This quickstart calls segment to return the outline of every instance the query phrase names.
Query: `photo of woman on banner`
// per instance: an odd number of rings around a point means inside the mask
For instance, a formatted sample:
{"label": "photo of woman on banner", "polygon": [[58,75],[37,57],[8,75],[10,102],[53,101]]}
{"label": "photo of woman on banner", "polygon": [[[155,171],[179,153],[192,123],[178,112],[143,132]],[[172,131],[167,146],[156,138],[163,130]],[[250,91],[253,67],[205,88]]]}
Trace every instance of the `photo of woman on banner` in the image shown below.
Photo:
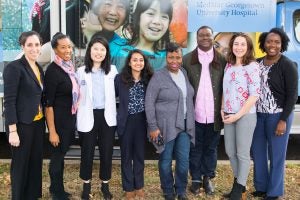
{"label": "photo of woman on banner", "polygon": [[214,37],[214,46],[217,51],[226,57],[228,53],[229,49],[229,42],[231,38],[235,33],[233,32],[218,32]]}
{"label": "photo of woman on banner", "polygon": [[[122,30],[127,30],[127,34],[123,32],[125,35],[125,39],[121,38],[110,43],[111,49],[112,60],[112,64],[116,65],[119,71],[124,66],[125,60],[129,52],[134,49],[141,49],[148,58],[151,65],[155,70],[162,68],[165,64],[165,59],[166,55],[165,46],[170,41],[170,37],[169,26],[172,19],[173,13],[173,9],[171,0],[156,0],[152,1],[146,0],[139,0],[136,5],[136,7],[132,16],[132,23],[129,23],[124,26]],[[131,33],[132,34],[128,35],[128,27]]]}
{"label": "photo of woman on banner", "polygon": [[84,35],[89,42],[91,37],[96,33],[106,38],[110,42],[116,39],[120,38],[120,36],[114,32],[127,22],[128,18],[130,9],[130,0],[91,0],[90,5],[90,9],[84,13],[83,17],[80,20],[81,27]]}

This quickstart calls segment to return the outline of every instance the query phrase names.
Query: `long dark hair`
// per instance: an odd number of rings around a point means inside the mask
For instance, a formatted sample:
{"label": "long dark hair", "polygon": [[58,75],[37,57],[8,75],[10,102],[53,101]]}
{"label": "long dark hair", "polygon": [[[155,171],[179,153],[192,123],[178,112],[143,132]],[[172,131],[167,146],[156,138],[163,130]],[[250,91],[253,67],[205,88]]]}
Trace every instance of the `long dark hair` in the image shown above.
{"label": "long dark hair", "polygon": [[[146,0],[139,0],[137,3],[135,10],[132,16],[132,23],[130,23],[126,24],[123,28],[123,33],[126,38],[129,39],[129,44],[131,45],[135,45],[137,44],[139,40],[140,28],[140,18],[142,13],[149,9],[153,2],[154,1]],[[169,17],[169,25],[171,21],[173,14],[173,9],[172,5],[171,0],[156,0],[159,1],[160,5],[161,12],[166,13]],[[158,51],[163,49],[164,48],[166,44],[170,42],[170,36],[169,27],[166,32],[162,37],[160,40],[154,42],[153,49],[154,51]],[[132,34],[131,39],[127,37],[125,31],[128,27],[132,30]]]}
{"label": "long dark hair", "polygon": [[110,72],[111,68],[111,57],[110,52],[109,45],[106,39],[105,38],[98,35],[94,35],[91,39],[89,43],[86,51],[84,63],[85,63],[85,72],[88,73],[92,71],[93,65],[93,61],[91,58],[91,47],[96,43],[101,43],[106,49],[106,55],[104,59],[101,63],[101,65],[100,67],[104,70],[105,74],[108,74]]}
{"label": "long dark hair", "polygon": [[236,62],[236,57],[233,52],[233,46],[234,40],[238,37],[242,37],[246,39],[247,47],[247,51],[245,55],[243,56],[242,63],[244,65],[248,65],[250,62],[255,61],[254,50],[253,42],[248,34],[243,33],[239,32],[241,33],[235,33],[230,40],[229,45],[229,49],[227,58],[227,62],[231,64],[235,64]]}
{"label": "long dark hair", "polygon": [[141,75],[141,80],[145,86],[147,86],[150,79],[153,74],[153,70],[148,60],[148,59],[141,50],[137,49],[133,49],[135,50],[130,51],[126,59],[126,61],[121,73],[122,80],[128,87],[132,87],[134,83],[134,78],[133,78],[131,66],[129,64],[133,54],[136,53],[137,53],[143,56],[144,62],[144,67],[141,72],[140,77]]}

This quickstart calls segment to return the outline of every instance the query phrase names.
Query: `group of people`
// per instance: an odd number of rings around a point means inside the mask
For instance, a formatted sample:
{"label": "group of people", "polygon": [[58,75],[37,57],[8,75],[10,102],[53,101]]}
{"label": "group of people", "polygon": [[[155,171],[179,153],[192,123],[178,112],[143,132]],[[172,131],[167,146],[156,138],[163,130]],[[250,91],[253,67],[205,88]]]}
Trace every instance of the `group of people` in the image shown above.
{"label": "group of people", "polygon": [[[225,58],[213,48],[213,30],[208,26],[202,26],[197,31],[197,48],[184,56],[180,45],[170,42],[165,45],[165,64],[161,69],[154,72],[147,55],[137,48],[130,49],[119,75],[116,66],[111,63],[110,45],[106,39],[97,33],[92,36],[86,50],[84,65],[75,70],[72,60],[72,42],[68,36],[60,33],[54,35],[50,43],[55,53],[54,61],[48,66],[45,75],[37,62],[42,42],[39,34],[33,31],[23,32],[18,39],[24,53],[22,58],[11,62],[4,68],[4,104],[7,135],[12,150],[11,171],[11,196],[12,200],[25,199],[37,199],[42,197],[42,175],[43,139],[45,132],[45,118],[48,127],[51,152],[49,168],[50,182],[49,190],[53,199],[68,200],[70,195],[64,188],[63,180],[64,172],[64,157],[74,137],[75,129],[79,132],[81,151],[80,171],[79,176],[82,180],[81,199],[90,199],[93,161],[95,146],[99,146],[100,161],[99,178],[101,182],[100,189],[105,200],[114,198],[109,188],[109,182],[112,177],[112,155],[116,129],[120,140],[122,185],[126,199],[131,200],[135,198],[146,199],[144,189],[144,155],[147,138],[152,142],[159,154],[158,166],[162,192],[166,200],[178,199],[183,200],[187,199],[188,172],[192,180],[190,191],[197,196],[202,186],[207,195],[213,195],[215,189],[212,179],[216,176],[217,156],[217,149],[220,138],[220,132],[224,127],[225,148],[231,164],[234,178],[231,191],[223,196],[233,200],[245,199],[247,178],[249,173],[251,155],[254,162],[254,196],[262,197],[266,200],[276,199],[284,194],[284,170],[286,151],[293,115],[293,109],[298,97],[298,76],[296,64],[281,53],[287,50],[289,39],[281,29],[273,28],[268,32],[262,33],[259,39],[260,48],[267,55],[255,61],[253,44],[250,37],[243,33],[235,33],[230,40],[227,57]],[[172,171],[172,159],[176,160],[175,171]]]}

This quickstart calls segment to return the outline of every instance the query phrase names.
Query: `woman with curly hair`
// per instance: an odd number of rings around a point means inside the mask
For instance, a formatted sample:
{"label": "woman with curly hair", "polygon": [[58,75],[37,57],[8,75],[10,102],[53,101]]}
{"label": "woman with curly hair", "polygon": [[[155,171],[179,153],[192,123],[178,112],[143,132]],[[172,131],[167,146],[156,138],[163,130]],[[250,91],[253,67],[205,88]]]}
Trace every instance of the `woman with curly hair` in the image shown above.
{"label": "woman with curly hair", "polygon": [[[257,123],[253,138],[252,149],[252,153],[254,164],[254,186],[256,190],[252,196],[266,196],[265,199],[268,200],[276,199],[284,194],[284,177],[285,161],[289,135],[293,118],[293,110],[298,97],[298,74],[296,64],[281,53],[287,50],[289,39],[285,32],[281,29],[277,28],[273,28],[268,32],[262,33],[259,39],[259,48],[267,54],[263,57],[258,59],[261,71],[261,93],[257,105]],[[270,160],[270,168],[268,165],[268,160]]]}

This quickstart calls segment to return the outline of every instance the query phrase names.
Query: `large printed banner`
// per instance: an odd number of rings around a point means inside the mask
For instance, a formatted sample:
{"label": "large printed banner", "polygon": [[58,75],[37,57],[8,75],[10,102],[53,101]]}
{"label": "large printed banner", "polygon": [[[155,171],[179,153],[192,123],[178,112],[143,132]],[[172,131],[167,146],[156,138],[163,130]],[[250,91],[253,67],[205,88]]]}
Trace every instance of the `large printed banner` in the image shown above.
{"label": "large printed banner", "polygon": [[[187,44],[187,0],[59,0],[66,1],[66,32],[70,37],[74,44],[74,58],[76,66],[80,66],[85,55],[85,49],[89,41],[94,34],[98,33],[107,39],[111,47],[111,52],[112,62],[119,70],[123,67],[126,57],[131,49],[137,48],[143,51],[148,57],[154,69],[158,69],[164,67],[165,63],[165,45],[170,42],[176,42],[185,48]],[[4,61],[8,62],[18,57],[22,53],[17,41],[21,32],[31,30],[37,31],[41,36],[44,43],[41,56],[37,62],[44,63],[49,63],[51,60],[51,47],[49,41],[51,40],[50,31],[50,25],[51,21],[56,21],[50,19],[51,5],[51,0],[19,0],[15,3],[9,0],[4,0],[3,5],[3,34],[5,38],[3,45],[4,53]]]}
{"label": "large printed banner", "polygon": [[208,25],[212,27],[215,31],[220,32],[262,32],[267,31],[274,27],[275,27],[276,5],[276,0],[214,0],[216,1],[208,0],[188,0],[188,32],[195,32],[200,26],[204,25]]}

